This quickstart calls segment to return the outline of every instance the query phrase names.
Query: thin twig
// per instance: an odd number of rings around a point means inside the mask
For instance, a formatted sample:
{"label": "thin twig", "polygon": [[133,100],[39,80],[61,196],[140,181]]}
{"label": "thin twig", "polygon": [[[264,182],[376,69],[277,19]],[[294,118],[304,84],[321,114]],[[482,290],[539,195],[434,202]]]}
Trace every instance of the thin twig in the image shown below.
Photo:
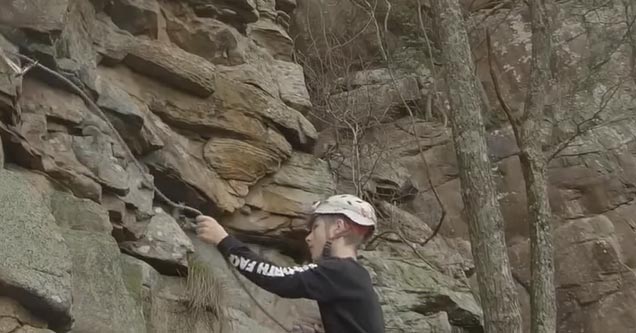
{"label": "thin twig", "polygon": [[[581,136],[585,134],[594,128],[595,122],[600,120],[600,116],[606,109],[612,99],[616,93],[620,88],[622,84],[622,80],[612,89],[607,91],[603,94],[599,109],[590,117],[577,124],[575,132],[571,135],[565,140],[560,143],[548,156],[546,160],[546,164],[553,160],[556,156],[569,146],[576,138]],[[606,100],[605,98],[609,92],[610,94]],[[588,124],[592,124],[588,126]]]}
{"label": "thin twig", "polygon": [[[409,242],[401,232],[392,230],[388,230],[390,231],[385,231],[377,235],[371,240],[367,243],[370,245],[372,244],[379,239],[386,240],[390,240],[383,237],[387,236],[385,235],[393,234],[399,237],[403,243],[404,243],[411,248],[415,255],[417,256],[422,260],[427,262],[426,258],[423,257],[419,252],[415,246]],[[432,237],[429,238],[432,239]]]}
{"label": "thin twig", "polygon": [[[427,180],[441,210],[441,215],[432,235],[431,235],[429,240],[436,236],[439,231],[445,219],[447,213],[442,201],[430,175],[430,168],[426,159],[421,143],[417,134],[417,130],[414,113],[410,106],[409,106],[400,90],[398,88],[396,80],[391,66],[391,62],[388,53],[384,49],[382,39],[377,42],[379,42],[385,62],[387,63],[387,67],[391,81],[395,88],[402,103],[407,110],[408,111],[415,136],[415,141],[418,147],[419,152],[419,156],[427,172]],[[376,19],[376,29],[379,29],[378,25]],[[371,13],[369,14],[373,15],[375,14]]]}
{"label": "thin twig", "polygon": [[492,50],[492,46],[490,34],[489,30],[486,30],[487,49],[489,66],[489,71],[497,98],[511,126],[517,143],[521,143],[520,132],[520,127],[521,125],[519,119],[514,116],[513,112],[506,102],[501,91],[499,81],[494,69],[494,56]]}

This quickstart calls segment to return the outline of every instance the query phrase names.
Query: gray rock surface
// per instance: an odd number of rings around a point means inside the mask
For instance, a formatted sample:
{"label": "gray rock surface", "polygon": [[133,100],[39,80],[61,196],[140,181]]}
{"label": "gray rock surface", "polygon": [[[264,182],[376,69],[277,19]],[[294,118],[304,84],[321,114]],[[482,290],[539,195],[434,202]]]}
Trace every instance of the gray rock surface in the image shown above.
{"label": "gray rock surface", "polygon": [[72,1],[66,0],[9,0],[3,4],[3,9],[0,14],[0,24],[5,24],[14,27],[33,29],[40,32],[61,31],[67,19],[67,12]]}
{"label": "gray rock surface", "polygon": [[145,224],[141,232],[141,238],[136,241],[128,241],[120,243],[121,248],[126,252],[137,257],[141,257],[152,265],[159,271],[164,274],[171,275],[177,273],[186,273],[188,268],[187,255],[195,250],[190,240],[172,217],[163,212],[159,211]]}
{"label": "gray rock surface", "polygon": [[[482,312],[480,307],[476,301],[468,284],[448,278],[425,262],[394,257],[389,257],[377,252],[362,252],[360,261],[369,269],[381,302],[386,317],[401,324],[412,321],[416,318],[423,321],[427,315],[442,312],[447,313],[448,323],[453,326],[457,326],[469,331],[481,328]],[[429,325],[436,327],[440,326],[438,317],[427,318]],[[440,327],[449,326],[445,324]]]}
{"label": "gray rock surface", "polygon": [[134,35],[145,35],[153,38],[157,38],[159,30],[159,26],[160,6],[156,0],[117,0],[115,1],[110,1],[105,10],[112,19],[115,24],[120,28],[129,32]]}
{"label": "gray rock surface", "polygon": [[72,298],[71,294],[72,282],[71,269],[72,265],[70,253],[61,232],[41,194],[36,190],[20,172],[9,170],[0,170],[0,224],[0,252],[2,256],[0,263],[0,287],[13,298],[18,299],[30,311],[48,321],[52,328],[63,330],[70,327],[73,321],[71,310]]}
{"label": "gray rock surface", "polygon": [[142,310],[135,302],[124,281],[121,264],[120,253],[117,244],[110,235],[84,231],[65,231],[64,237],[72,255],[73,267],[72,275],[73,301],[73,315],[76,321],[72,332],[117,333],[136,333],[145,331],[145,322]]}
{"label": "gray rock surface", "polygon": [[59,191],[53,191],[50,195],[50,201],[51,211],[56,223],[61,227],[76,230],[88,231],[98,233],[109,234],[112,230],[112,226],[110,222],[108,213],[104,207],[88,199],[81,199],[73,196],[72,194]]}

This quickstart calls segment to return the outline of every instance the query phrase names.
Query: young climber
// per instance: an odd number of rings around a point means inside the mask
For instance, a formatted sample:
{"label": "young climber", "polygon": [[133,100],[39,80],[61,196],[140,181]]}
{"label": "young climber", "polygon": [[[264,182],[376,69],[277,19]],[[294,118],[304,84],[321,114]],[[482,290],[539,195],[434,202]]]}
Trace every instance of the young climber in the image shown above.
{"label": "young climber", "polygon": [[240,273],[265,290],[286,298],[307,298],[318,302],[325,333],[384,333],[384,321],[382,312],[368,272],[356,259],[358,247],[373,234],[376,224],[376,215],[372,206],[354,195],[334,195],[325,201],[314,203],[309,222],[310,233],[305,239],[309,248],[313,262],[307,265],[286,267],[278,266],[261,258],[240,241],[227,233],[215,219],[207,216],[197,216],[197,233],[199,238],[217,246],[221,252]]}

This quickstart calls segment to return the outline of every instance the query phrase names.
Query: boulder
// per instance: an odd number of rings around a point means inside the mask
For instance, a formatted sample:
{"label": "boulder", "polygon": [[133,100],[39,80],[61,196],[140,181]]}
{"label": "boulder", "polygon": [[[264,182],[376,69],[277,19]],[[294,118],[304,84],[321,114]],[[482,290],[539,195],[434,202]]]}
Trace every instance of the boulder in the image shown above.
{"label": "boulder", "polygon": [[331,95],[329,98],[336,113],[346,115],[347,119],[355,119],[362,122],[367,119],[377,122],[389,122],[408,114],[403,103],[409,103],[410,106],[417,102],[424,97],[420,92],[420,90],[417,79],[411,76],[396,78],[395,82],[392,81],[366,85],[361,85],[359,88]]}
{"label": "boulder", "polygon": [[112,230],[112,226],[110,222],[108,213],[104,207],[88,199],[77,198],[70,193],[54,190],[49,193],[51,211],[59,227],[67,229],[87,231],[97,233],[109,234]]}
{"label": "boulder", "polygon": [[332,195],[335,190],[335,181],[332,176],[327,162],[312,155],[300,152],[294,152],[290,158],[282,166],[279,171],[272,175],[272,181],[276,184],[315,193],[326,196]]}
{"label": "boulder", "polygon": [[[457,177],[456,163],[448,129],[437,123],[404,117],[393,122],[371,127],[363,134],[355,151],[350,139],[336,140],[340,137],[350,135],[350,129],[340,129],[341,136],[332,129],[325,130],[321,133],[314,153],[329,160],[331,165],[337,168],[340,180],[340,192],[351,192],[356,190],[354,182],[368,191],[376,193],[386,200],[397,200],[403,202],[413,200],[417,193],[430,190],[429,175],[434,185],[443,184]],[[428,163],[428,168],[422,166],[422,158],[422,153]],[[355,156],[359,156],[360,161],[356,161]],[[355,173],[357,179],[351,179]]]}
{"label": "boulder", "polygon": [[299,238],[299,233],[304,233],[306,229],[306,222],[304,219],[271,213],[267,211],[256,208],[245,209],[238,211],[226,218],[222,220],[223,225],[242,233],[256,235],[261,239],[270,238],[279,241],[287,241],[289,245],[305,246],[301,244],[296,244],[288,238],[295,236]]}
{"label": "boulder", "polygon": [[[46,65],[60,70],[70,79],[81,86],[80,77],[87,74],[96,64],[95,55],[90,36],[91,25],[85,22],[92,22],[95,14],[92,4],[87,1],[48,1],[30,0],[28,1],[11,1],[3,9],[2,15],[8,14],[8,19],[0,18],[0,25],[6,26],[3,33],[22,49]],[[49,75],[45,76],[56,84],[61,83],[56,79],[52,79]]]}
{"label": "boulder", "polygon": [[276,0],[254,0],[256,4],[257,9],[261,15],[275,12]]}
{"label": "boulder", "polygon": [[636,164],[636,158],[629,150],[629,144],[635,142],[636,132],[636,120],[627,120],[614,127],[600,128],[592,131],[586,136],[585,141],[577,140],[571,147],[564,150],[564,156],[555,160],[548,171],[549,180],[551,185],[551,205],[558,216],[570,219],[605,213],[630,202],[636,198],[636,173],[633,168]]}
{"label": "boulder", "polygon": [[[451,239],[469,240],[469,227],[463,214],[464,205],[461,196],[461,187],[460,180],[457,178],[436,187],[442,204],[447,213],[445,220],[440,230],[440,234]],[[442,213],[440,205],[432,191],[419,192],[415,197],[407,206],[409,211],[428,224],[431,228],[435,227]]]}
{"label": "boulder", "polygon": [[121,223],[125,221],[126,211],[127,211],[125,202],[118,196],[114,194],[110,193],[105,193],[102,197],[101,204],[108,212],[111,222]]}
{"label": "boulder", "polygon": [[45,115],[49,118],[57,122],[62,122],[72,125],[78,125],[86,118],[86,114],[90,112],[81,97],[61,89],[46,84],[46,82],[27,76],[24,80],[23,85],[22,104],[23,112],[31,112]]}
{"label": "boulder", "polygon": [[167,123],[182,128],[204,133],[211,131],[224,131],[244,137],[249,140],[259,142],[274,151],[290,152],[292,147],[286,140],[284,136],[275,129],[267,125],[257,117],[242,111],[223,107],[223,101],[217,99],[210,101],[190,101],[186,99],[169,99],[165,97],[152,97],[149,108],[158,115]]}
{"label": "boulder", "polygon": [[149,166],[155,178],[155,183],[168,197],[185,202],[194,207],[200,207],[209,206],[203,209],[208,209],[211,202],[218,210],[231,212],[243,205],[238,192],[225,180],[221,178],[217,172],[209,167],[202,156],[204,144],[190,140],[179,134],[163,123],[156,121],[156,125],[165,141],[165,146],[161,149],[151,153],[144,158],[144,162]]}
{"label": "boulder", "polygon": [[145,35],[153,39],[158,38],[160,7],[156,0],[117,0],[115,1],[110,1],[105,8],[105,12],[110,16],[113,22],[121,29],[129,32],[133,35]]}
{"label": "boulder", "polygon": [[414,251],[411,246],[416,248],[420,256],[427,260],[427,263],[433,266],[438,270],[457,279],[462,279],[464,274],[469,275],[474,269],[474,265],[471,256],[465,257],[465,253],[470,255],[470,244],[468,250],[455,248],[457,245],[440,235],[435,236],[423,247],[417,245],[431,236],[433,232],[430,226],[414,215],[396,206],[386,202],[381,201],[376,204],[380,216],[387,216],[380,221],[382,230],[397,230],[410,244],[410,246],[402,243],[405,240],[395,235],[386,235],[391,239],[398,242],[395,246],[405,253]]}
{"label": "boulder", "polygon": [[4,258],[0,262],[0,287],[5,295],[20,301],[24,307],[47,322],[52,329],[59,330],[69,329],[74,321],[71,311],[72,295],[71,257],[69,250],[51,213],[48,206],[40,194],[20,172],[9,170],[0,170],[0,210],[2,214],[2,223],[0,223],[0,252]]}
{"label": "boulder", "polygon": [[101,61],[106,64],[114,64],[123,61],[135,41],[135,37],[127,31],[121,29],[113,23],[110,17],[103,13],[98,13],[94,22],[91,36],[95,49],[101,57]]}
{"label": "boulder", "polygon": [[268,174],[278,170],[282,162],[289,156],[290,152],[283,152],[271,150],[264,147],[258,142],[254,142],[225,138],[212,138],[206,144],[204,148],[203,155],[210,166],[219,173],[219,175],[225,179],[239,180],[249,183],[254,183]]}
{"label": "boulder", "polygon": [[233,27],[215,19],[198,17],[187,12],[187,14],[180,17],[168,14],[167,17],[167,32],[171,41],[183,49],[189,52],[202,57],[215,64],[234,66],[247,62],[248,40],[243,36]]}
{"label": "boulder", "polygon": [[[109,127],[103,119],[87,110],[83,102],[79,97],[44,85],[40,82],[27,79],[25,87],[24,119],[21,130],[30,145],[42,150],[46,157],[55,160],[55,164],[43,164],[44,171],[53,175],[60,169],[64,169],[63,175],[53,176],[77,184],[78,189],[73,191],[79,196],[99,200],[101,194],[95,189],[84,189],[91,182],[99,183],[89,187],[102,186],[121,195],[125,195],[130,191],[127,182],[130,177],[121,165],[120,157],[125,157],[117,140],[113,137]],[[107,101],[114,101],[116,97],[100,104],[124,112],[135,112],[119,106],[127,100],[122,98],[119,104],[113,102],[109,105]],[[81,129],[81,135],[71,135],[77,133],[68,129],[68,125]],[[50,124],[58,125],[50,134],[46,134]],[[44,156],[34,158],[44,160]],[[133,113],[133,117],[140,115]]]}
{"label": "boulder", "polygon": [[[633,81],[630,60],[633,56],[630,47],[619,36],[629,34],[627,25],[609,25],[604,22],[623,20],[624,8],[620,3],[609,3],[600,7],[589,5],[579,6],[573,3],[562,3],[554,9],[554,16],[560,18],[555,21],[553,35],[564,41],[554,48],[554,62],[560,64],[559,77],[568,78],[559,80],[558,89],[567,92],[555,102],[556,106],[550,110],[547,115],[554,127],[542,129],[552,134],[546,145],[551,146],[574,134],[577,129],[576,124],[593,116],[598,110],[603,109],[598,115],[598,120],[602,122],[611,119],[623,119],[622,117],[633,113],[634,93],[636,86]],[[530,77],[531,53],[531,33],[530,18],[527,6],[513,5],[509,9],[495,11],[485,10],[476,12],[473,16],[473,22],[481,22],[485,28],[471,38],[471,43],[475,50],[476,72],[484,87],[488,100],[497,100],[490,73],[488,50],[485,42],[485,30],[492,30],[491,38],[493,42],[491,50],[495,61],[492,69],[499,79],[500,92],[512,110],[521,110],[525,101],[526,90],[525,86]],[[499,127],[508,122],[498,103],[492,103],[488,118],[492,127]],[[591,30],[587,28],[588,21],[585,17],[591,10],[598,14]],[[626,84],[612,94],[612,98],[606,98],[611,89],[624,80]],[[591,68],[587,65],[591,61],[599,66]],[[496,4],[490,1],[487,5]],[[587,46],[594,45],[593,49]],[[607,59],[602,61],[596,59]]]}
{"label": "boulder", "polygon": [[246,199],[246,204],[273,213],[287,216],[300,217],[305,214],[308,203],[314,202],[323,198],[322,195],[317,194],[298,189],[278,185],[274,183],[267,184],[263,183],[254,187],[250,192]]}
{"label": "boulder", "polygon": [[237,1],[231,0],[188,0],[187,3],[191,5],[197,15],[203,17],[216,18],[222,21],[233,25],[242,30],[244,30],[245,25],[248,23],[257,21],[259,17],[255,1],[253,0],[241,0]]}
{"label": "boulder", "polygon": [[[76,196],[91,199],[98,202],[101,198],[101,186],[85,167],[76,160],[75,156],[68,153],[71,149],[68,140],[62,141],[58,139],[69,139],[62,133],[55,133],[47,139],[46,151],[43,147],[42,138],[38,133],[42,133],[42,117],[36,115],[33,119],[40,119],[35,121],[25,120],[22,131],[30,135],[29,139],[14,130],[10,129],[0,122],[0,135],[3,139],[5,148],[10,152],[11,161],[20,165],[32,167],[47,174],[65,184],[71,189]],[[23,119],[30,118],[30,114],[23,114]],[[28,132],[34,128],[33,132]]]}
{"label": "boulder", "polygon": [[146,171],[140,171],[138,167],[133,163],[129,163],[126,169],[129,179],[129,192],[124,196],[120,197],[121,200],[126,203],[126,206],[135,209],[137,217],[143,219],[153,215],[153,201],[155,196],[155,192],[152,186],[154,183],[154,179],[152,175],[144,173]]}
{"label": "boulder", "polygon": [[[121,67],[115,69],[101,68],[99,73],[121,84],[129,94],[146,103],[151,111],[162,119],[146,120],[147,126],[157,127],[156,123],[163,122],[177,128],[195,132],[207,138],[215,133],[227,133],[231,136],[238,136],[247,140],[262,143],[269,149],[285,152],[289,152],[291,148],[290,143],[298,147],[303,139],[309,146],[316,136],[315,128],[297,111],[289,107],[273,96],[249,84],[226,78],[227,67],[219,66],[219,74],[216,78],[217,91],[207,99],[198,98],[158,83]],[[167,135],[158,135],[164,139]],[[276,86],[273,82],[268,86]],[[156,132],[161,133],[157,128]],[[241,67],[246,65],[234,66]]]}
{"label": "boulder", "polygon": [[65,232],[64,237],[72,254],[73,268],[73,315],[75,319],[74,332],[88,332],[103,333],[128,332],[132,333],[145,332],[145,325],[142,307],[138,306],[126,286],[123,276],[120,258],[120,252],[116,243],[110,235],[84,231],[70,230]]}
{"label": "boulder", "polygon": [[[161,274],[155,270],[151,265],[135,257],[125,254],[121,254],[120,259],[122,275],[123,280],[127,289],[135,303],[135,308],[142,309],[144,308],[144,304],[149,296],[150,289],[155,287]],[[147,321],[146,325],[150,324]]]}
{"label": "boulder", "polygon": [[282,10],[288,14],[290,14],[296,9],[297,5],[297,0],[276,0],[276,9]]}
{"label": "boulder", "polygon": [[272,57],[279,60],[288,61],[292,61],[293,41],[285,29],[279,25],[271,18],[262,18],[257,21],[248,25],[247,35],[258,45],[266,49]]}
{"label": "boulder", "polygon": [[[417,259],[407,259],[396,257],[392,257],[373,251],[361,251],[360,256],[360,262],[369,270],[385,314],[385,318],[399,318],[402,322],[406,317],[413,323],[413,317],[419,318],[419,321],[432,314],[443,312],[447,314],[450,325],[458,327],[468,331],[482,329],[482,311],[474,297],[468,284],[448,278],[428,264]],[[419,332],[425,332],[426,326],[417,328]]]}
{"label": "boulder", "polygon": [[630,204],[621,206],[614,210],[608,212],[604,215],[611,220],[615,230],[615,234],[619,244],[620,256],[625,264],[633,270],[636,270],[636,243],[632,240],[636,239],[636,204]]}
{"label": "boulder", "polygon": [[43,328],[47,327],[47,323],[38,318],[22,306],[18,301],[4,296],[0,296],[0,332],[5,333],[13,332],[17,328],[23,325],[28,325]]}
{"label": "boulder", "polygon": [[62,30],[68,18],[68,11],[73,1],[67,0],[9,0],[3,3],[3,9],[0,13],[0,24],[6,25],[17,28],[26,28],[40,32],[49,32],[56,31],[58,32]]}
{"label": "boulder", "polygon": [[306,114],[311,110],[312,105],[308,91],[302,66],[293,62],[277,60],[273,60],[271,66],[272,77],[276,79],[281,100],[291,107],[305,114]]}
{"label": "boulder", "polygon": [[267,55],[257,61],[253,61],[236,66],[218,66],[219,73],[223,75],[224,77],[238,82],[248,84],[257,87],[271,97],[277,98],[280,94],[279,85],[277,81],[277,77],[273,70],[273,59]]}
{"label": "boulder", "polygon": [[335,192],[335,182],[330,173],[327,163],[309,154],[294,152],[288,160],[284,162],[278,171],[264,178],[251,188],[246,197],[246,206],[225,217],[221,221],[224,225],[242,234],[253,236],[260,241],[270,241],[274,245],[284,248],[295,253],[303,253],[307,250],[303,239],[306,235],[306,214],[311,204],[315,201],[323,199]]}
{"label": "boulder", "polygon": [[[128,93],[122,89],[114,82],[101,76],[97,76],[95,84],[96,92],[98,94],[97,105],[108,114],[115,116],[110,118],[120,118],[125,126],[127,126],[129,130],[128,132],[139,131],[142,127],[144,123],[143,113]],[[125,132],[120,130],[119,132]]]}
{"label": "boulder", "polygon": [[303,150],[309,150],[318,136],[313,125],[299,112],[287,106],[283,102],[276,98],[269,96],[264,92],[253,86],[245,84],[219,77],[217,80],[217,89],[215,93],[220,101],[223,108],[248,114],[271,121],[280,126],[283,134],[293,147]]}
{"label": "boulder", "polygon": [[131,95],[147,104],[152,112],[161,118],[157,118],[152,115],[146,115],[152,121],[146,121],[147,126],[154,125],[163,121],[174,127],[205,133],[215,131],[225,131],[255,140],[266,140],[282,146],[289,145],[281,135],[276,133],[270,129],[257,118],[247,113],[237,112],[223,107],[222,101],[213,94],[209,99],[202,99],[194,97],[184,92],[172,89],[166,86],[130,71],[122,66],[115,68],[100,68],[98,72],[112,82],[119,82],[123,88]]}
{"label": "boulder", "polygon": [[[625,264],[620,249],[620,243],[612,221],[602,214],[591,218],[573,219],[555,227],[555,263],[558,306],[558,331],[573,330],[596,332],[603,332],[607,329],[618,332],[627,330],[636,319],[628,304],[635,304],[636,295],[633,291],[636,284],[636,273]],[[517,243],[510,251],[510,255],[513,272],[525,287],[530,286],[529,249],[529,241]]]}
{"label": "boulder", "polygon": [[314,201],[321,200],[335,192],[335,184],[326,162],[318,159],[311,155],[302,153],[295,153],[280,169],[279,171],[253,187],[246,199],[246,204],[271,213],[294,217],[306,217],[307,209]]}
{"label": "boulder", "polygon": [[155,41],[152,42],[139,38],[131,46],[123,62],[132,69],[138,72],[199,97],[209,97],[215,90],[215,69],[214,65],[205,59],[199,56],[188,52],[163,42]]}
{"label": "boulder", "polygon": [[412,311],[408,312],[402,312],[390,318],[386,318],[385,322],[387,327],[387,332],[404,333],[418,333],[422,332],[439,333],[452,333],[457,332],[449,322],[448,314],[445,312],[439,312],[428,315]]}
{"label": "boulder", "polygon": [[56,41],[51,47],[54,52],[55,58],[55,62],[59,70],[69,73],[67,75],[77,84],[81,87],[85,84],[90,84],[90,74],[97,65],[97,57],[92,40],[92,23],[95,19],[95,8],[87,1],[68,1],[71,5],[67,14],[68,21],[64,28],[58,41],[52,36],[51,41]]}
{"label": "boulder", "polygon": [[63,145],[58,148],[58,152],[68,146],[72,149],[67,156],[70,161],[77,160],[84,168],[77,168],[80,170],[89,170],[88,175],[94,175],[103,187],[121,195],[126,195],[129,191],[129,177],[124,168],[120,165],[121,163],[114,155],[112,139],[104,133],[96,129],[91,129],[87,136],[69,136],[65,134],[56,133],[54,138]]}
{"label": "boulder", "polygon": [[384,84],[389,84],[392,82],[391,73],[388,68],[377,68],[375,69],[363,70],[354,72],[347,76],[336,79],[336,83],[339,85],[341,90],[350,91],[359,88],[363,86],[371,85]]}
{"label": "boulder", "polygon": [[16,95],[16,90],[19,85],[22,84],[22,77],[15,75],[15,71],[9,63],[3,58],[5,57],[14,64],[18,65],[22,64],[19,58],[10,54],[15,53],[19,50],[0,33],[0,115],[4,118],[3,114],[13,111],[14,105],[13,101]]}
{"label": "boulder", "polygon": [[125,241],[119,244],[122,250],[131,255],[141,258],[152,265],[161,273],[168,275],[186,273],[188,266],[187,257],[194,249],[190,240],[172,217],[159,210],[158,210],[149,222],[143,224],[140,240],[134,241]]}
{"label": "boulder", "polygon": [[[163,142],[157,132],[152,123],[146,120],[149,116],[150,112],[147,106],[143,103],[134,98],[126,91],[127,87],[120,82],[115,81],[113,78],[103,75],[98,71],[96,71],[93,89],[98,96],[96,103],[102,110],[105,115],[134,154],[138,155],[142,155],[155,150],[163,146]],[[108,127],[107,132],[111,134],[112,140],[116,140],[115,134],[110,131],[110,127]],[[106,125],[100,114],[98,122]]]}

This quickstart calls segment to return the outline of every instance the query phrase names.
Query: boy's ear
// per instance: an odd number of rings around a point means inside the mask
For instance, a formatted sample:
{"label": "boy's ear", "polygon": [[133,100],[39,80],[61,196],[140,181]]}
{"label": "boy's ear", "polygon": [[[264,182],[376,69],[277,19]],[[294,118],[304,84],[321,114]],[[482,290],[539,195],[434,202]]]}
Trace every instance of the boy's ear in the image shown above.
{"label": "boy's ear", "polygon": [[350,228],[349,224],[343,219],[342,218],[338,218],[336,221],[338,227],[343,230],[349,230]]}

